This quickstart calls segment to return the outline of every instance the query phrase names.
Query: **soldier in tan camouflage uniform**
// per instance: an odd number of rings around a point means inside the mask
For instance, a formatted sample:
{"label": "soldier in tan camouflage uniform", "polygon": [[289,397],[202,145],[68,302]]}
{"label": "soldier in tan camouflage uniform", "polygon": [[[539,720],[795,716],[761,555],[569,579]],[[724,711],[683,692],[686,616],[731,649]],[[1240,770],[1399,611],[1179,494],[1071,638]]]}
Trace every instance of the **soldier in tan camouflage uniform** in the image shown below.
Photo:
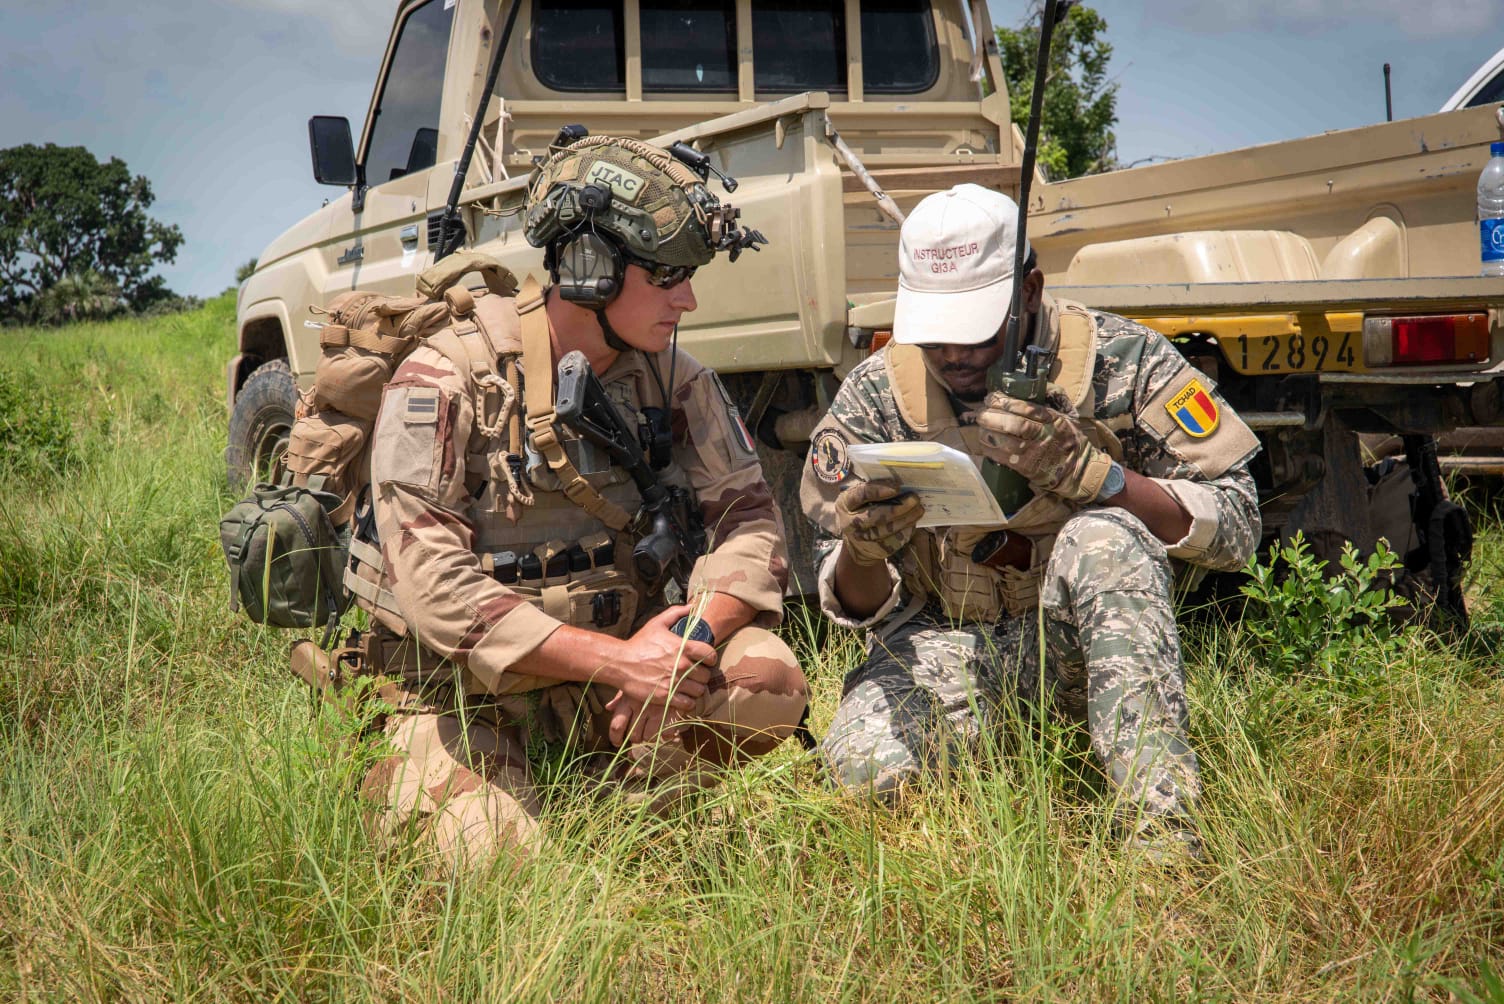
{"label": "soldier in tan camouflage uniform", "polygon": [[[1193,818],[1200,780],[1189,744],[1182,661],[1171,603],[1173,573],[1240,567],[1261,538],[1255,487],[1247,468],[1258,441],[1199,373],[1162,336],[1132,321],[1048,297],[1030,252],[1023,293],[1028,341],[1046,351],[1051,385],[1042,406],[987,393],[986,370],[1001,354],[1000,335],[1009,312],[1018,209],[1010,198],[972,184],[923,199],[903,225],[893,343],[850,372],[814,435],[801,490],[804,511],[822,533],[818,586],[821,607],[835,623],[868,629],[868,657],[844,681],[842,700],[819,750],[833,780],[841,788],[889,796],[996,725],[1003,701],[1044,702],[1086,725],[1115,795],[1115,815],[1126,839],[1159,855],[1200,854]],[[849,444],[931,439],[1011,468],[1029,480],[1033,497],[998,527],[925,526],[919,497],[851,473]],[[1042,630],[1046,659],[1037,665]]]}
{"label": "soldier in tan camouflage uniform", "polygon": [[[553,285],[542,291],[530,279],[515,299],[459,291],[458,314],[470,310],[481,330],[429,339],[402,363],[384,392],[370,457],[377,547],[356,540],[349,584],[379,625],[374,662],[400,680],[385,731],[396,752],[372,769],[362,787],[381,833],[417,832],[457,860],[476,860],[505,845],[525,848],[539,839],[538,806],[526,751],[532,741],[563,741],[598,764],[594,774],[645,797],[705,783],[715,772],[772,749],[792,732],[806,705],[806,683],[789,648],[768,630],[778,625],[788,568],[781,522],[744,425],[716,376],[673,345],[679,319],[697,306],[689,276],[719,250],[741,251],[761,236],[740,228],[693,171],[659,148],[629,140],[590,136],[556,148],[530,187],[525,234],[545,251]],[[555,364],[581,350],[630,428],[643,430],[659,481],[682,493],[705,528],[706,553],[689,566],[683,605],[665,606],[662,583],[647,580],[632,552],[646,533],[638,488],[610,455],[554,420]]]}

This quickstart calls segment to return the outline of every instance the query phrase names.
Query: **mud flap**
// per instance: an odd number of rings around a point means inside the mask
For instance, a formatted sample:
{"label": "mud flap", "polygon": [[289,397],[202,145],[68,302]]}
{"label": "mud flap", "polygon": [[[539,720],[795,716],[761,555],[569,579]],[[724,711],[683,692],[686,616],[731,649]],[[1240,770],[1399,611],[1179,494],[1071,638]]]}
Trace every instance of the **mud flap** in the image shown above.
{"label": "mud flap", "polygon": [[1462,585],[1466,564],[1471,557],[1474,534],[1465,508],[1448,498],[1441,474],[1434,436],[1412,435],[1403,438],[1408,463],[1415,488],[1411,496],[1412,517],[1421,545],[1405,556],[1406,567],[1413,571],[1427,570],[1433,583],[1435,609],[1440,615],[1436,627],[1446,626],[1466,631],[1469,625]]}

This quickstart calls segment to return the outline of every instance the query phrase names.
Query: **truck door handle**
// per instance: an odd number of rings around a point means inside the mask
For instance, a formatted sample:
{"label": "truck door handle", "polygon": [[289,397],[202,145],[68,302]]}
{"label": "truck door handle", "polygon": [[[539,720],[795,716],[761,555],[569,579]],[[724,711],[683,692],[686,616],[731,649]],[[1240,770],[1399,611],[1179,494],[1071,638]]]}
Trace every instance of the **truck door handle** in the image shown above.
{"label": "truck door handle", "polygon": [[410,250],[415,248],[419,239],[419,228],[417,224],[411,224],[402,228],[399,233],[401,243]]}

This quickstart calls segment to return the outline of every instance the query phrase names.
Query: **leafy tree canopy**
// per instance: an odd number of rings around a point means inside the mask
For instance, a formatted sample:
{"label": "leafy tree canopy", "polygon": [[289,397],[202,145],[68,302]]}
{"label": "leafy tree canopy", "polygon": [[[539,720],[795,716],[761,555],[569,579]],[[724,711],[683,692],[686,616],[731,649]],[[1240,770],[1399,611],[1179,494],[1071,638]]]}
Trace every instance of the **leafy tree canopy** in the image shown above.
{"label": "leafy tree canopy", "polygon": [[13,314],[66,278],[95,273],[113,285],[130,308],[139,310],[171,295],[161,277],[148,275],[158,262],[172,262],[183,239],[179,228],[151,218],[145,213],[155,199],[146,177],[131,175],[125,163],[116,157],[102,164],[85,147],[61,147],[51,143],[41,146],[30,144],[0,150],[0,312]]}
{"label": "leafy tree canopy", "polygon": [[[1113,170],[1117,165],[1115,132],[1117,84],[1106,79],[1112,47],[1104,38],[1107,21],[1091,7],[1076,4],[1054,29],[1043,103],[1037,162],[1048,177],[1057,179]],[[1032,95],[1043,5],[1036,2],[1020,28],[996,28],[1006,82],[1009,89],[1012,120],[1026,130]]]}

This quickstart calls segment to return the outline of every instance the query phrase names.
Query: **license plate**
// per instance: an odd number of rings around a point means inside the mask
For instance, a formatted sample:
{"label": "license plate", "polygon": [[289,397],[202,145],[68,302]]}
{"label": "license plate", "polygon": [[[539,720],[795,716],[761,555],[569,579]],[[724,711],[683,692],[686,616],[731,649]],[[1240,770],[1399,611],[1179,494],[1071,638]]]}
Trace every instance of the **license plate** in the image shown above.
{"label": "license plate", "polygon": [[1223,350],[1232,366],[1243,374],[1260,374],[1353,371],[1360,368],[1361,332],[1335,331],[1308,335],[1298,332],[1289,332],[1278,334],[1250,334],[1241,332],[1229,338],[1222,337]]}

